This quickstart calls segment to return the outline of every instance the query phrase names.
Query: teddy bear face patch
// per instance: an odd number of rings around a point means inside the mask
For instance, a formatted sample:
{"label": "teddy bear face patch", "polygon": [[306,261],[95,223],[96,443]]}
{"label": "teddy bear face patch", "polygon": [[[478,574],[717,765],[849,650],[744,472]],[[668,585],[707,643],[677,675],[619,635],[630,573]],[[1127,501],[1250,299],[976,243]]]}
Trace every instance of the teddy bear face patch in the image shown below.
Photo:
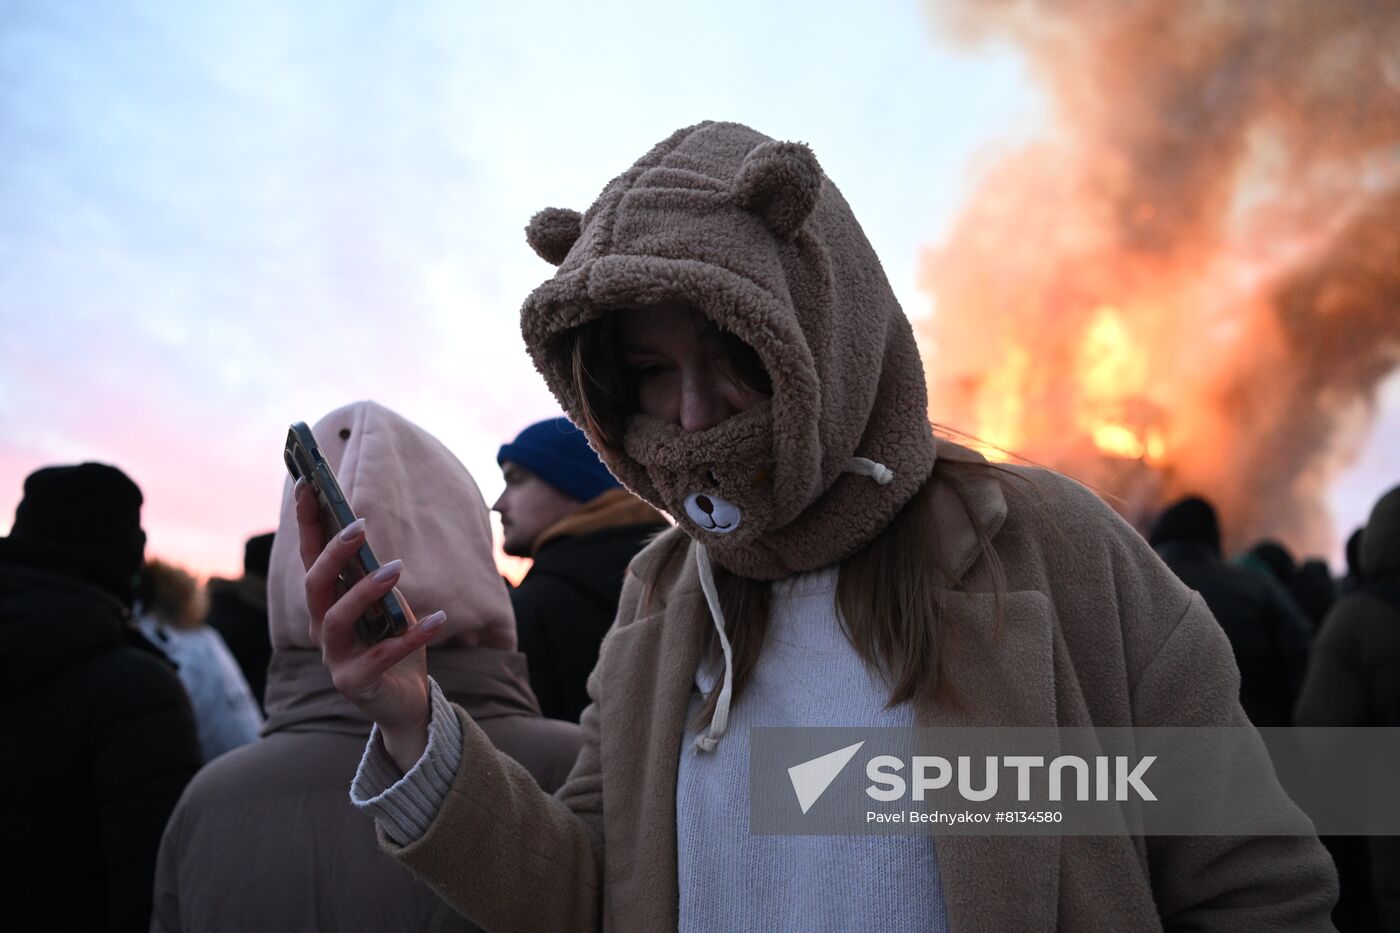
{"label": "teddy bear face patch", "polygon": [[684,512],[700,530],[716,534],[728,534],[736,530],[742,522],[742,513],[738,506],[716,495],[701,493],[688,495],[684,501]]}
{"label": "teddy bear face patch", "polygon": [[643,414],[632,417],[624,442],[627,455],[646,471],[647,478],[668,512],[698,540],[714,542],[716,547],[734,546],[762,535],[772,515],[772,430],[770,405],[765,402],[703,431],[687,432],[676,425]]}

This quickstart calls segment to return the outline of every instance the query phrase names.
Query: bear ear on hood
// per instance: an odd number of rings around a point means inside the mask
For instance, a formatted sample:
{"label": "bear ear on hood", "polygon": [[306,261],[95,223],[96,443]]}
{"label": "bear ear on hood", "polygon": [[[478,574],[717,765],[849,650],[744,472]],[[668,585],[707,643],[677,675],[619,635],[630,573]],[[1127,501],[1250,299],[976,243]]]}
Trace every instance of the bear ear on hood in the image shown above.
{"label": "bear ear on hood", "polygon": [[527,241],[540,257],[557,267],[562,263],[582,232],[582,214],[571,209],[550,207],[540,211],[533,216],[526,228]]}
{"label": "bear ear on hood", "polygon": [[745,158],[734,181],[733,191],[736,201],[741,208],[757,215],[774,234],[784,241],[792,241],[817,202],[822,184],[822,172],[815,156],[805,144],[789,142],[767,141],[754,148]]}

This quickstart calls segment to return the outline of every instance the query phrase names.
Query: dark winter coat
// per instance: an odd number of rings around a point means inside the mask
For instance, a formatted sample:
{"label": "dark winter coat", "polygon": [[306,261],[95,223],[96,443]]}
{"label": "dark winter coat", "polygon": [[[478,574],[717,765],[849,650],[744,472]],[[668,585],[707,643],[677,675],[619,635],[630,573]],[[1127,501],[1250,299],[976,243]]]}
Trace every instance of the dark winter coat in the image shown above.
{"label": "dark winter coat", "polygon": [[[156,880],[154,931],[158,933],[221,931],[469,931],[478,929],[378,849],[369,823],[352,805],[346,790],[365,749],[371,723],[334,689],[317,651],[278,651],[271,670],[269,705],[273,711],[262,740],[219,757],[196,776],[177,807],[162,842]],[[544,790],[553,791],[565,780],[582,741],[577,725],[541,719],[526,682],[524,659],[518,653],[485,648],[469,650],[433,649],[428,668],[449,698],[469,709],[495,746],[524,765]]]}
{"label": "dark winter coat", "polygon": [[[1363,541],[1363,569],[1366,582],[1358,591],[1341,599],[1332,609],[1322,627],[1296,713],[1297,725],[1400,727],[1400,488],[1384,496],[1372,513]],[[1400,837],[1375,837],[1370,840],[1371,872],[1375,904],[1385,930],[1400,931]]]}
{"label": "dark winter coat", "polygon": [[218,631],[237,662],[260,708],[265,712],[265,696],[268,666],[272,652],[268,623],[267,584],[265,577],[246,575],[237,579],[213,579],[208,584],[209,606],[206,624]]}
{"label": "dark winter coat", "polygon": [[[519,650],[526,654],[531,684],[544,716],[576,722],[589,701],[585,681],[598,661],[599,646],[615,618],[627,564],[665,524],[659,513],[619,489],[605,498],[627,497],[630,503],[597,510],[602,522],[627,515],[628,523],[589,527],[590,523],[575,520],[552,535],[547,531],[536,551],[532,569],[510,595],[516,619]],[[637,516],[649,519],[637,523]]]}
{"label": "dark winter coat", "polygon": [[1323,560],[1313,558],[1303,561],[1287,583],[1287,590],[1295,604],[1309,621],[1315,634],[1319,629],[1337,598],[1337,588],[1328,566]]}
{"label": "dark winter coat", "polygon": [[1213,548],[1198,542],[1172,541],[1159,544],[1156,550],[1173,572],[1190,588],[1199,592],[1230,640],[1240,672],[1241,703],[1253,724],[1260,726],[1290,726],[1292,710],[1306,670],[1312,628],[1281,585],[1269,576],[1227,564]]}
{"label": "dark winter coat", "polygon": [[57,574],[0,564],[0,720],[5,724],[5,766],[0,769],[0,820],[8,840],[0,867],[0,924],[10,929],[65,931],[146,930],[150,920],[152,880],[161,832],[181,793],[202,762],[193,715],[183,688],[172,666],[127,624],[124,606],[105,592]]}

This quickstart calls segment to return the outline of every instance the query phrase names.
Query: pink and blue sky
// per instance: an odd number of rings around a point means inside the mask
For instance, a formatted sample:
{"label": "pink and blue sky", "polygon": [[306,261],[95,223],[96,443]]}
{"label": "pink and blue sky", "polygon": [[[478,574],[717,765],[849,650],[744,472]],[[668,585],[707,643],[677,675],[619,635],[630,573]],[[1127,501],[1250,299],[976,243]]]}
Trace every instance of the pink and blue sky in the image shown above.
{"label": "pink and blue sky", "polygon": [[[1014,48],[953,43],[914,0],[872,0],[866,4],[605,2],[590,4],[251,2],[232,6],[197,3],[14,3],[0,20],[0,530],[7,531],[25,474],[47,463],[99,460],[120,465],[145,489],[149,550],[206,574],[237,574],[244,537],[275,526],[284,473],[279,453],[287,426],[359,398],[375,398],[439,435],[475,475],[489,503],[502,489],[494,451],[526,423],[558,412],[523,350],[516,317],[521,299],[552,270],[524,244],[523,224],[542,206],[586,207],[607,180],[673,129],[704,119],[741,120],[777,137],[807,141],[855,208],[910,316],[931,312],[917,284],[920,249],[937,243],[962,205],[978,162],[1046,126],[1046,104]],[[1349,530],[1400,472],[1400,382],[1390,380],[1371,442],[1330,497],[1337,528]]]}

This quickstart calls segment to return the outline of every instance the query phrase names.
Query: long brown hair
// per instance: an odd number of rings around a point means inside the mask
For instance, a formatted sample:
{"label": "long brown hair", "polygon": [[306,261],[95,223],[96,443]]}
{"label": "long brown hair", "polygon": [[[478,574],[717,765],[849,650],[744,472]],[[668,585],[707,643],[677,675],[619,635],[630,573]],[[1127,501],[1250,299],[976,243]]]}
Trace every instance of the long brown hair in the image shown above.
{"label": "long brown hair", "polygon": [[[971,519],[966,483],[976,474],[989,471],[999,479],[1015,475],[990,464],[938,461],[935,472],[882,533],[840,566],[835,601],[840,623],[853,648],[867,665],[881,673],[892,687],[886,707],[917,699],[957,705],[959,698],[945,661],[942,597],[956,581],[944,554],[935,512],[935,486],[945,483]],[[585,428],[607,448],[620,450],[628,418],[637,410],[635,381],[623,363],[615,315],[609,314],[561,336],[559,350],[568,356]],[[734,658],[733,701],[738,701],[757,664],[769,625],[770,583],[742,578],[715,564],[714,578]],[[730,334],[725,336],[729,375],[749,387],[771,393],[771,383],[755,352]],[[1005,588],[1004,572],[985,530],[972,522],[989,572],[998,627]],[[713,690],[700,709],[692,726],[706,727],[713,716],[719,691]],[[717,640],[707,627],[706,650],[718,654]],[[708,609],[700,602],[698,611],[708,616]],[[665,567],[672,554],[656,564]],[[686,542],[677,537],[676,549]]]}

